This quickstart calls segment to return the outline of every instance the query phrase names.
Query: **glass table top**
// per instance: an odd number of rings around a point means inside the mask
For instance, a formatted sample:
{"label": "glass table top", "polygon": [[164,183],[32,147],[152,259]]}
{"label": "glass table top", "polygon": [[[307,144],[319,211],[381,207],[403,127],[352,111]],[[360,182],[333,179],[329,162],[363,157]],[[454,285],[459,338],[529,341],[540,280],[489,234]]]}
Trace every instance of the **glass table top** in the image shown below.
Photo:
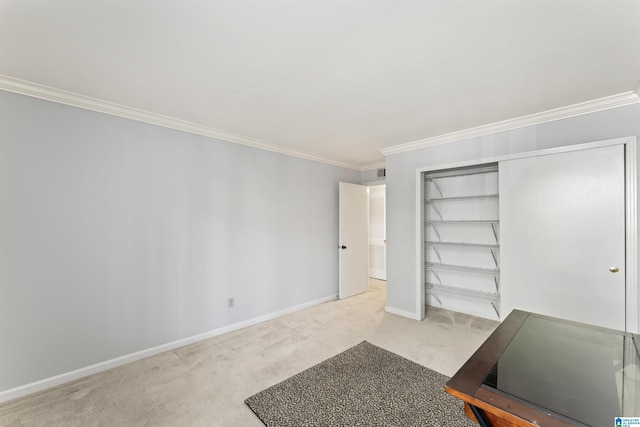
{"label": "glass table top", "polygon": [[638,344],[632,335],[533,316],[529,316],[483,382],[483,386],[496,389],[511,396],[585,425],[598,426],[614,425],[614,417],[640,417],[640,357],[638,351]]}

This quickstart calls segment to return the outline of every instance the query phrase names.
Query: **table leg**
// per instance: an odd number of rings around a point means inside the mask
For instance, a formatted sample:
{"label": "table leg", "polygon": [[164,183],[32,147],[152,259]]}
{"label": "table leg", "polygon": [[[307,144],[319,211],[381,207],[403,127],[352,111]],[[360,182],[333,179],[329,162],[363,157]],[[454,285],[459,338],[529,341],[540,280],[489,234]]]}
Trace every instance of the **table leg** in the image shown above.
{"label": "table leg", "polygon": [[481,427],[490,427],[486,420],[485,419],[481,411],[476,407],[474,405],[468,404],[469,407],[473,413],[475,417],[477,422],[479,423]]}

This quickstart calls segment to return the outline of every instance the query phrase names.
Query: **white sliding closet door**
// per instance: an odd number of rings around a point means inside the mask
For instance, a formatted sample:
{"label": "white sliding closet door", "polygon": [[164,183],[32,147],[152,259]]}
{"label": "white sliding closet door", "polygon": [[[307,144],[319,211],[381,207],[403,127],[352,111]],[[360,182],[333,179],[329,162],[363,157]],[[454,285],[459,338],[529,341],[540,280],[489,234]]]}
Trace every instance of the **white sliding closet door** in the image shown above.
{"label": "white sliding closet door", "polygon": [[506,317],[514,308],[620,330],[625,330],[625,174],[624,145],[609,146],[505,161],[499,163],[501,242],[502,318]]}

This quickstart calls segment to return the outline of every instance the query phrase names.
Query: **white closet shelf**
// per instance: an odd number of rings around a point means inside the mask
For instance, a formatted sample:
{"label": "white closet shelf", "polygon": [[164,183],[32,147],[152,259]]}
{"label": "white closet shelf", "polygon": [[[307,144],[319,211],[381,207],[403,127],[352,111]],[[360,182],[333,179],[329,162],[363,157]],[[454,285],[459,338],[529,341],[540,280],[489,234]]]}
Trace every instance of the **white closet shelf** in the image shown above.
{"label": "white closet shelf", "polygon": [[424,224],[434,224],[453,223],[451,224],[460,223],[469,223],[490,224],[498,224],[500,220],[496,219],[482,220],[471,219],[467,220],[463,219],[451,219],[447,220],[426,220]]}
{"label": "white closet shelf", "polygon": [[425,203],[438,202],[457,201],[474,200],[491,199],[495,199],[500,196],[497,194],[492,194],[488,195],[476,195],[468,196],[446,197],[442,197],[425,199]]}
{"label": "white closet shelf", "polygon": [[500,270],[496,268],[496,269],[476,267],[458,265],[427,262],[426,265],[426,269],[436,269],[451,270],[482,274],[497,275],[499,274]]}
{"label": "white closet shelf", "polygon": [[426,293],[431,293],[442,306],[442,302],[440,299],[439,293],[475,300],[481,303],[491,304],[495,311],[499,319],[500,315],[499,311],[500,299],[500,294],[496,292],[489,292],[463,288],[447,285],[426,282]]}
{"label": "white closet shelf", "polygon": [[465,170],[447,170],[439,172],[434,172],[426,176],[426,180],[431,181],[440,179],[445,178],[457,178],[465,176],[484,174],[491,173],[497,173],[497,169],[496,166],[489,166],[485,167],[481,167]]}
{"label": "white closet shelf", "polygon": [[494,249],[498,249],[501,247],[497,244],[487,244],[477,243],[455,242],[447,242],[429,241],[425,241],[425,247],[466,247],[479,248]]}
{"label": "white closet shelf", "polygon": [[491,292],[462,288],[455,286],[440,284],[433,283],[427,282],[427,290],[431,290],[442,291],[450,293],[467,295],[471,295],[478,298],[489,301],[499,302],[500,298],[500,294],[496,292]]}

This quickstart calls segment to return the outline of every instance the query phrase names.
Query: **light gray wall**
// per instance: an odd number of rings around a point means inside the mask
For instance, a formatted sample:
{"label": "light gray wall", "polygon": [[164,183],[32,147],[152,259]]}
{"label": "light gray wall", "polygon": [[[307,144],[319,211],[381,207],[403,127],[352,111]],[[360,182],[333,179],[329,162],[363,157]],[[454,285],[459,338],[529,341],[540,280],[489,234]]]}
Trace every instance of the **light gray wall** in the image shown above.
{"label": "light gray wall", "polygon": [[387,198],[387,306],[393,309],[416,315],[416,287],[417,283],[416,248],[416,171],[420,168],[486,159],[510,154],[629,136],[640,136],[640,104],[627,106],[551,122],[524,128],[393,155],[387,156],[386,160],[387,176],[386,180]]}
{"label": "light gray wall", "polygon": [[[360,182],[360,172],[318,163],[0,91],[0,392],[117,357],[337,294],[338,262],[338,181]],[[227,298],[234,297],[236,308],[227,309]]]}
{"label": "light gray wall", "polygon": [[361,183],[364,184],[374,184],[376,185],[385,183],[385,177],[378,177],[377,175],[378,169],[374,169],[370,170],[366,170],[361,172]]}

